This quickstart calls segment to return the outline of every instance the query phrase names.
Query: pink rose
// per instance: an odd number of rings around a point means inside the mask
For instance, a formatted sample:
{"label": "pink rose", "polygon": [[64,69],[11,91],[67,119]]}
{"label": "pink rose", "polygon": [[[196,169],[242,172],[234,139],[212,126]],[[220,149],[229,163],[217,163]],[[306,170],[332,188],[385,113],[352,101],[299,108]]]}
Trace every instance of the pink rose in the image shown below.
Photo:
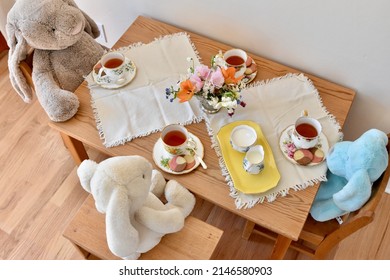
{"label": "pink rose", "polygon": [[210,69],[205,65],[200,65],[195,68],[195,74],[199,76],[201,78],[199,79],[205,80],[208,76],[210,72]]}
{"label": "pink rose", "polygon": [[196,93],[200,91],[203,87],[204,83],[201,79],[200,77],[195,74],[190,77],[190,80],[195,87],[195,91],[194,92]]}
{"label": "pink rose", "polygon": [[210,80],[213,85],[217,88],[221,88],[224,83],[224,78],[222,73],[219,67],[218,67],[216,71],[212,72]]}

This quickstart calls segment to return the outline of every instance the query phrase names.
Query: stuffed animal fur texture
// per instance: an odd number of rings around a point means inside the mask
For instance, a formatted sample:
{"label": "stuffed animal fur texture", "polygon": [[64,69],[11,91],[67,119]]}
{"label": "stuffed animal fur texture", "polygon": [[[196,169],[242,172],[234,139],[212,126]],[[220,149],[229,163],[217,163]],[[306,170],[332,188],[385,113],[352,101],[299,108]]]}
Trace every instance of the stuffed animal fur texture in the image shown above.
{"label": "stuffed animal fur texture", "polygon": [[[176,232],[183,228],[185,219],[193,209],[195,202],[195,196],[173,179],[166,182],[161,173],[156,170],[152,170],[152,166],[145,158],[138,156],[120,156],[107,159],[98,164],[90,159],[82,162],[77,171],[82,187],[94,197],[96,208],[100,213],[105,213],[107,242],[112,253],[124,259],[138,259],[141,253],[147,252],[157,245],[165,234]],[[164,194],[167,203],[163,203],[159,198]]]}
{"label": "stuffed animal fur texture", "polygon": [[57,122],[66,121],[75,115],[79,106],[78,98],[73,92],[83,81],[84,77],[92,70],[93,66],[100,58],[106,49],[93,39],[99,37],[99,31],[97,25],[89,16],[79,9],[73,0],[18,0],[8,13],[6,28],[10,50],[8,63],[12,85],[25,102],[29,103],[32,99],[32,90],[28,85],[19,67],[20,61],[24,60],[30,47],[34,49],[32,77],[36,94],[40,103],[51,120]]}
{"label": "stuffed animal fur texture", "polygon": [[321,222],[326,221],[359,209],[368,201],[371,195],[372,184],[377,180],[386,169],[388,164],[388,155],[386,147],[388,143],[388,137],[384,132],[377,129],[370,129],[364,133],[354,141],[344,141],[336,143],[331,149],[327,157],[327,164],[328,168],[327,181],[321,184],[311,209],[311,214],[314,219]]}

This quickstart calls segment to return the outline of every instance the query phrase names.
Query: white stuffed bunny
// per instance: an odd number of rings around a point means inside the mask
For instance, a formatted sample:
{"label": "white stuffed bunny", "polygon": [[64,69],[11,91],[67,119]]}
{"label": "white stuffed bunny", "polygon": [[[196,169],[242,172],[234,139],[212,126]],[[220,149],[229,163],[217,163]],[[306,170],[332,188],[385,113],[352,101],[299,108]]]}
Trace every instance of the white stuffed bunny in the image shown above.
{"label": "white stuffed bunny", "polygon": [[[93,195],[96,207],[99,212],[106,214],[106,225],[107,243],[113,254],[125,259],[138,259],[141,253],[147,252],[159,243],[163,235],[181,230],[184,225],[184,220],[191,212],[195,204],[195,197],[185,188],[173,179],[167,183],[159,171],[152,170],[152,166],[145,158],[138,156],[119,156],[107,159],[98,164],[90,159],[82,162],[77,171],[82,187]],[[164,191],[167,202],[165,204],[158,198]]]}
{"label": "white stuffed bunny", "polygon": [[26,58],[29,46],[34,49],[32,77],[38,99],[51,120],[56,121],[66,121],[75,115],[78,109],[79,103],[77,96],[73,93],[100,58],[106,49],[99,44],[93,39],[99,37],[99,31],[95,22],[87,15],[79,9],[73,0],[18,0],[8,13],[6,28],[10,50],[8,64],[12,85],[25,102],[30,102],[32,98],[32,91],[19,68],[19,63]]}

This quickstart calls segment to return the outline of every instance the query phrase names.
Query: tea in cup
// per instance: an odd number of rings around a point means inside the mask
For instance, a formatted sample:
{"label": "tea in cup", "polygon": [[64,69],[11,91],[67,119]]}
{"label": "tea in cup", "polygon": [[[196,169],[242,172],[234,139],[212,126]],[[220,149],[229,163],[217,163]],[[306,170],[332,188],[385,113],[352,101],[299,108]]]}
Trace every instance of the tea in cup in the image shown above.
{"label": "tea in cup", "polygon": [[100,61],[101,67],[98,72],[96,76],[97,80],[101,83],[112,84],[121,84],[125,82],[125,77],[124,79],[125,71],[125,65],[126,67],[125,57],[122,53],[115,51],[111,52],[106,53],[108,54],[103,55]]}
{"label": "tea in cup", "polygon": [[161,134],[161,138],[164,148],[169,154],[173,156],[178,155],[182,155],[186,153],[187,148],[189,148],[189,145],[192,140],[190,139],[189,134],[187,130],[184,126],[177,124],[172,124],[167,126],[162,130]]}
{"label": "tea in cup", "polygon": [[226,63],[228,67],[234,67],[236,70],[235,77],[237,78],[245,74],[246,68],[246,62],[248,58],[247,53],[244,51],[240,49],[230,49],[224,53],[223,58]]}
{"label": "tea in cup", "polygon": [[243,168],[250,174],[257,174],[261,172],[264,168],[264,151],[263,146],[259,145],[255,145],[248,150],[244,158],[243,163]]}
{"label": "tea in cup", "polygon": [[296,120],[293,131],[291,137],[294,144],[298,149],[307,149],[315,147],[318,143],[319,136],[322,131],[322,127],[319,121],[316,119],[308,116],[306,111]]}
{"label": "tea in cup", "polygon": [[247,125],[239,125],[234,128],[231,133],[230,138],[230,143],[234,150],[243,153],[247,152],[251,146],[253,146],[257,140],[257,134],[255,130],[251,127]]}

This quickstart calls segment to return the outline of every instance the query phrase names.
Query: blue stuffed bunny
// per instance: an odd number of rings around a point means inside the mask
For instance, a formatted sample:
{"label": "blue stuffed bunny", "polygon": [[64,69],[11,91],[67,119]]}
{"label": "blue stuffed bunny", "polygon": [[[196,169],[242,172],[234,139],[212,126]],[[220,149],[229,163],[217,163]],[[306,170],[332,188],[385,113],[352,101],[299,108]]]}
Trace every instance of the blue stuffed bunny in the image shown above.
{"label": "blue stuffed bunny", "polygon": [[387,135],[382,131],[375,129],[370,129],[353,142],[349,141],[343,141],[335,144],[329,152],[326,161],[328,167],[327,182],[322,182],[310,212],[313,218],[318,221],[326,221],[359,209],[368,201],[371,195],[371,191],[372,183],[377,180],[387,167],[388,163],[388,154],[386,148],[388,141]]}

